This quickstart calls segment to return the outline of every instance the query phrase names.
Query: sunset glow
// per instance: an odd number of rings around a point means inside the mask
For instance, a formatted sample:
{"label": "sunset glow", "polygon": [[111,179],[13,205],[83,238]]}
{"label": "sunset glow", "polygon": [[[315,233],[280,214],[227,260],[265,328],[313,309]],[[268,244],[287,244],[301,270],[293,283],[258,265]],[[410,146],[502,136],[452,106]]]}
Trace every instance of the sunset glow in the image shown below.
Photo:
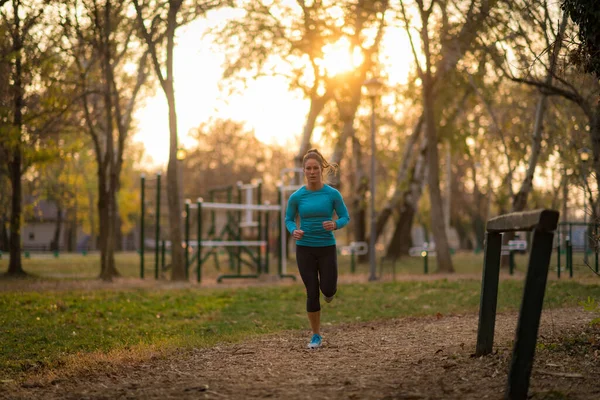
{"label": "sunset glow", "polygon": [[[281,76],[265,76],[253,81],[239,94],[229,95],[219,87],[223,68],[224,56],[203,35],[211,25],[236,17],[230,10],[221,10],[210,14],[210,18],[196,21],[178,30],[175,51],[175,91],[180,145],[186,147],[195,146],[188,132],[202,124],[218,118],[243,122],[248,130],[254,130],[256,137],[265,144],[276,143],[294,148],[302,131],[309,108],[309,101],[303,97],[300,91],[290,91],[289,82]],[[133,140],[144,143],[149,164],[160,166],[167,164],[169,151],[168,110],[164,94],[158,87],[154,94],[143,101],[143,105],[136,114],[139,129]],[[403,29],[390,26],[383,37],[379,57],[383,74],[388,85],[404,84],[413,63],[408,40]],[[365,61],[360,47],[352,47],[349,38],[344,37],[323,47],[323,57],[315,62],[331,77],[353,70]],[[318,126],[313,135],[313,143],[318,144],[322,133]]]}
{"label": "sunset glow", "polygon": [[360,47],[355,47],[351,50],[351,43],[345,36],[332,44],[325,45],[323,48],[324,58],[317,60],[317,64],[326,71],[327,75],[331,77],[346,72],[353,70],[361,65],[364,60]]}

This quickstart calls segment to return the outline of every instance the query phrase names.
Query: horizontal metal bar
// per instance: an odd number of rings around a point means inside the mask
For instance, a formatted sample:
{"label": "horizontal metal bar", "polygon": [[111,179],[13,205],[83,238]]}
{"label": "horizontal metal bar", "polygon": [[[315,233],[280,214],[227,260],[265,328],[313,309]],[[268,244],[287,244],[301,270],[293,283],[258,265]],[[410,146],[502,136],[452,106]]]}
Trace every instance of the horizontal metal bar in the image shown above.
{"label": "horizontal metal bar", "polygon": [[[200,244],[204,247],[241,247],[239,246],[254,247],[264,246],[268,243],[265,241],[222,241],[206,240],[202,240]],[[190,247],[197,247],[199,242],[195,240],[193,241],[189,241]]]}
{"label": "horizontal metal bar", "polygon": [[[278,211],[282,208],[278,205],[251,205],[231,203],[223,203],[201,202],[202,209],[223,210],[238,210],[242,211],[246,210],[253,211]],[[190,209],[194,209],[197,208],[197,203],[190,203]]]}
{"label": "horizontal metal bar", "polygon": [[239,184],[236,186],[240,189],[244,190],[251,189],[255,189],[259,187],[259,184],[254,184],[248,183],[250,184]]}
{"label": "horizontal metal bar", "polygon": [[283,191],[295,191],[303,187],[303,185],[287,185],[285,186],[280,186],[279,189]]}

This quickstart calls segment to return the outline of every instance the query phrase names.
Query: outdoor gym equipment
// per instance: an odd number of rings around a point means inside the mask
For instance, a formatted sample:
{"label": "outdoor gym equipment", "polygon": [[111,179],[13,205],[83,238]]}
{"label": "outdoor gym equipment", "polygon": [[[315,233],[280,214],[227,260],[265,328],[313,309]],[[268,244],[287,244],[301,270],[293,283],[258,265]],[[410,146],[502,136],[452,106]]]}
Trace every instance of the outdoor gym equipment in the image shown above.
{"label": "outdoor gym equipment", "polygon": [[[159,171],[153,180],[155,183],[156,201],[155,210],[155,232],[154,244],[155,266],[155,279],[158,279],[159,275],[159,260],[162,260],[162,267],[165,268],[165,244],[164,240],[161,247],[160,233],[161,201],[161,174]],[[140,276],[143,280],[145,269],[145,262],[144,260],[146,244],[145,234],[146,198],[146,185],[147,181],[144,173],[141,176],[141,207],[140,236]],[[161,255],[161,248],[162,246],[162,258]]]}
{"label": "outdoor gym equipment", "polygon": [[[186,276],[189,276],[189,266],[195,261],[197,265],[197,282],[201,281],[201,266],[211,255],[215,257],[215,264],[218,270],[217,248],[224,247],[229,255],[230,269],[236,273],[218,276],[218,283],[227,278],[256,278],[263,272],[268,273],[268,241],[269,211],[278,211],[279,227],[278,274],[281,278],[289,277],[295,280],[295,276],[286,274],[286,263],[287,255],[285,217],[284,213],[287,203],[287,193],[299,189],[302,185],[281,183],[278,187],[278,206],[266,203],[260,206],[262,181],[249,184],[238,183],[237,203],[233,203],[233,186],[228,186],[212,189],[209,193],[209,199],[214,200],[218,194],[225,194],[227,202],[221,203],[212,201],[204,202],[200,199],[194,204],[187,200],[185,206],[185,248]],[[159,172],[156,178],[155,264],[155,279],[159,278],[159,266],[161,261],[164,268],[167,241],[160,241],[160,215],[161,177]],[[141,175],[141,202],[140,277],[144,279],[145,227],[146,201],[145,196],[146,177]],[[197,209],[197,241],[190,241],[190,216],[193,209]],[[210,210],[210,226],[207,239],[202,239],[203,225],[202,210]],[[243,240],[243,232],[244,228],[258,228],[258,240]],[[216,214],[219,210],[227,212],[227,221],[219,232],[217,229]],[[296,175],[303,171],[300,167],[281,170],[282,183],[291,171]],[[249,265],[257,273],[246,275],[241,273],[242,264]],[[266,249],[266,260],[262,261],[262,249]],[[250,261],[242,259],[242,253],[249,255]],[[253,221],[253,212],[258,212],[258,219]],[[254,204],[254,193],[256,193],[259,204]],[[208,252],[202,253],[202,248],[209,248]],[[250,250],[257,247],[257,251]]]}
{"label": "outdoor gym equipment", "polygon": [[423,264],[424,274],[428,274],[428,257],[437,255],[435,251],[435,246],[429,247],[429,242],[424,242],[422,246],[417,246],[409,248],[409,256],[415,257],[419,256],[423,258]]}
{"label": "outdoor gym equipment", "polygon": [[[280,211],[280,207],[268,204],[260,205],[252,205],[204,202],[199,198],[196,204],[186,203],[186,209],[187,215],[186,222],[186,226],[189,226],[189,220],[190,210],[197,209],[197,225],[198,227],[197,240],[193,241],[189,240],[189,230],[186,230],[186,249],[197,249],[193,258],[197,264],[197,281],[201,283],[201,275],[202,265],[206,257],[202,255],[203,248],[209,248],[213,249],[217,247],[236,248],[244,248],[257,247],[256,268],[256,273],[244,275],[241,271],[242,262],[238,258],[237,269],[237,273],[222,275],[217,278],[217,282],[221,282],[223,279],[232,278],[257,278],[263,270],[268,273],[269,263],[268,253],[269,249],[268,233],[269,211]],[[257,211],[264,213],[265,223],[265,229],[259,229],[259,240],[202,240],[202,210],[221,210],[242,212],[243,211]],[[265,248],[266,256],[264,264],[261,261],[261,249]],[[189,268],[189,261],[185,260]],[[189,256],[189,250],[185,253]]]}
{"label": "outdoor gym equipment", "polygon": [[356,269],[356,264],[355,255],[364,255],[368,253],[368,242],[351,242],[349,246],[342,246],[339,250],[342,255],[351,255],[351,273],[355,273]]}
{"label": "outdoor gym equipment", "polygon": [[[573,241],[574,236],[573,227],[585,227],[583,235],[583,251],[586,255],[592,252],[592,249],[588,248],[588,231],[594,231],[594,237],[598,237],[598,233],[599,225],[595,223],[571,222],[562,222],[558,224],[559,228],[557,244],[556,248],[557,252],[557,278],[560,278],[562,269],[561,264],[562,253],[565,252],[565,270],[569,272],[569,277],[573,278],[573,252],[574,248]],[[598,251],[594,251],[594,270],[597,275],[599,272],[599,256]],[[560,245],[564,242],[564,247]],[[581,248],[579,245],[575,248]]]}

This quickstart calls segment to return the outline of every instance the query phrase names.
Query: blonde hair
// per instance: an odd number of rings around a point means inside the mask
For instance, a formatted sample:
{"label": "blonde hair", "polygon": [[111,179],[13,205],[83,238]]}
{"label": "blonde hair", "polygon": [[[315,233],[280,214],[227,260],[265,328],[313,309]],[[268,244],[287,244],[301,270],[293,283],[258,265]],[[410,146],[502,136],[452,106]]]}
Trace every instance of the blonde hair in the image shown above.
{"label": "blonde hair", "polygon": [[326,183],[329,183],[329,177],[333,175],[334,177],[337,173],[339,168],[338,164],[334,163],[329,163],[323,156],[316,148],[310,148],[303,157],[302,163],[302,167],[305,168],[306,161],[309,159],[313,159],[317,161],[320,166],[325,179]]}

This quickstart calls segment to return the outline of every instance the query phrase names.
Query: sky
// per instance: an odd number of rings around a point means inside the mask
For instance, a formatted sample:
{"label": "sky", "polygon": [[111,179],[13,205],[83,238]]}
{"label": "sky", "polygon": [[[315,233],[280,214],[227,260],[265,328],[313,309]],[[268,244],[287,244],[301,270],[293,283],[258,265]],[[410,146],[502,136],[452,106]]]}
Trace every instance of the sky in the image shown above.
{"label": "sky", "polygon": [[[235,14],[230,10],[221,10],[211,13],[210,18],[197,20],[186,26],[178,29],[174,58],[175,91],[180,145],[187,148],[193,146],[194,142],[187,132],[212,118],[230,119],[245,122],[247,128],[253,130],[258,139],[265,143],[275,143],[296,147],[301,133],[310,102],[302,98],[300,92],[290,92],[288,84],[282,77],[264,77],[250,83],[244,93],[230,96],[220,91],[218,86],[223,70],[224,57],[203,34],[210,25],[230,18]],[[169,151],[168,110],[166,99],[162,90],[158,87],[153,96],[145,99],[135,116],[138,121],[138,131],[134,136],[134,141],[143,143],[152,164],[158,166],[166,165]],[[412,56],[408,52],[408,43],[401,34],[403,40],[398,40],[399,31],[391,30],[383,41],[384,48],[391,49],[383,52],[384,62],[395,66],[396,71],[388,79],[407,75]],[[355,55],[345,54],[338,48],[331,48],[328,67],[335,72],[341,70],[340,65],[349,65],[343,60],[362,61]],[[319,143],[318,131],[314,131],[313,142]],[[397,43],[405,43],[401,48]]]}

